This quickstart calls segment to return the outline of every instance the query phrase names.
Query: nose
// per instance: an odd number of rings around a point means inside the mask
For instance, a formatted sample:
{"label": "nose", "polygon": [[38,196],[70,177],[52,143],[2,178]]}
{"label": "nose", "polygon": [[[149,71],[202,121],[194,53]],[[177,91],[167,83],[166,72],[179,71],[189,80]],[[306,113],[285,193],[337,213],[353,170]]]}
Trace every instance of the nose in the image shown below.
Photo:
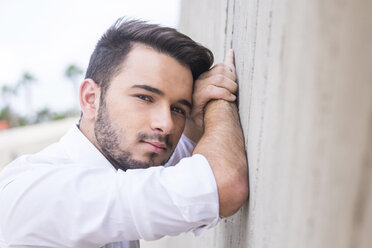
{"label": "nose", "polygon": [[156,111],[153,111],[151,118],[151,126],[152,130],[159,132],[160,132],[165,135],[171,134],[174,127],[174,124],[172,114],[169,106],[168,105],[166,106],[161,106],[157,108],[156,107]]}

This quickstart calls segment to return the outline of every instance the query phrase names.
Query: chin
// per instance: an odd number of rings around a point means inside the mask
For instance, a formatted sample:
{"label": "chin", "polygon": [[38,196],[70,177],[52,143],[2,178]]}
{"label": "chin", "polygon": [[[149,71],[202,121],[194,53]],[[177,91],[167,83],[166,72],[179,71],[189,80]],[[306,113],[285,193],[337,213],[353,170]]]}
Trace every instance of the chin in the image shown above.
{"label": "chin", "polygon": [[165,165],[168,161],[170,157],[170,155],[164,156],[159,156],[159,154],[153,153],[148,155],[145,163],[151,164],[151,168],[153,166],[158,166]]}

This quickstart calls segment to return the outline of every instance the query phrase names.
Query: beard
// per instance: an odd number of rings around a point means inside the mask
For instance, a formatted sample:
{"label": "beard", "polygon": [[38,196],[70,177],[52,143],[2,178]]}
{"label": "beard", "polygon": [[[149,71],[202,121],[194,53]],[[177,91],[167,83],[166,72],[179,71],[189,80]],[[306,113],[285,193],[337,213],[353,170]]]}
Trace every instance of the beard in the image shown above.
{"label": "beard", "polygon": [[[103,154],[117,169],[119,168],[125,171],[128,169],[148,168],[153,166],[160,165],[155,163],[155,158],[159,155],[156,153],[152,153],[152,152],[148,154],[149,160],[146,162],[138,160],[135,160],[130,152],[120,148],[121,142],[125,142],[124,132],[119,128],[114,126],[106,108],[106,104],[103,98],[99,107],[98,113],[97,120],[94,127],[94,133],[99,147]],[[158,133],[148,134],[140,132],[136,135],[139,142],[146,140],[157,140],[165,143],[168,149],[172,149],[173,145],[169,140],[169,136],[165,136]],[[170,156],[165,160],[159,164],[165,164],[169,160]]]}

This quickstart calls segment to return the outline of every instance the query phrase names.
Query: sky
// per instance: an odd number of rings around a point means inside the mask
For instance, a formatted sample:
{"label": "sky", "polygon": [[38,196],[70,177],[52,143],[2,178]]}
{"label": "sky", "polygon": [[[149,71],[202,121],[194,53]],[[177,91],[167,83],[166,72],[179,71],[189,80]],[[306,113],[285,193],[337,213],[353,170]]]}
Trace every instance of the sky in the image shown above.
{"label": "sky", "polygon": [[[30,111],[36,111],[46,107],[54,111],[64,111],[74,106],[77,102],[73,84],[63,75],[68,65],[75,64],[85,72],[91,54],[100,36],[121,16],[133,17],[167,26],[177,27],[178,23],[180,0],[106,0],[102,1],[91,0],[0,0],[0,90],[3,85],[15,86],[20,80],[24,72],[28,72],[37,80],[30,86],[28,99],[23,89],[16,96],[5,99],[0,93],[0,108],[4,106],[5,101],[10,101],[13,109],[21,114],[28,115]],[[83,80],[83,76],[80,77],[79,82]]]}

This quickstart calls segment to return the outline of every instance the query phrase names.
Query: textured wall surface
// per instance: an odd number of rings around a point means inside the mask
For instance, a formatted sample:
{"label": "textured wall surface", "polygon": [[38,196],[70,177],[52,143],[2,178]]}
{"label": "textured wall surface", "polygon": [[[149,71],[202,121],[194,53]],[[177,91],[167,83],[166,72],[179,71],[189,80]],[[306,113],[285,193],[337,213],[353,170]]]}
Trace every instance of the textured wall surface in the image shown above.
{"label": "textured wall surface", "polygon": [[240,89],[240,113],[246,140],[250,172],[250,201],[234,216],[224,220],[216,227],[200,238],[184,235],[166,240],[167,247],[190,247],[313,248],[370,248],[372,243],[372,16],[372,2],[368,0],[276,0],[183,0],[181,11],[180,30],[211,49],[215,54],[217,62],[222,61],[225,50],[232,46],[236,52],[236,64]]}

